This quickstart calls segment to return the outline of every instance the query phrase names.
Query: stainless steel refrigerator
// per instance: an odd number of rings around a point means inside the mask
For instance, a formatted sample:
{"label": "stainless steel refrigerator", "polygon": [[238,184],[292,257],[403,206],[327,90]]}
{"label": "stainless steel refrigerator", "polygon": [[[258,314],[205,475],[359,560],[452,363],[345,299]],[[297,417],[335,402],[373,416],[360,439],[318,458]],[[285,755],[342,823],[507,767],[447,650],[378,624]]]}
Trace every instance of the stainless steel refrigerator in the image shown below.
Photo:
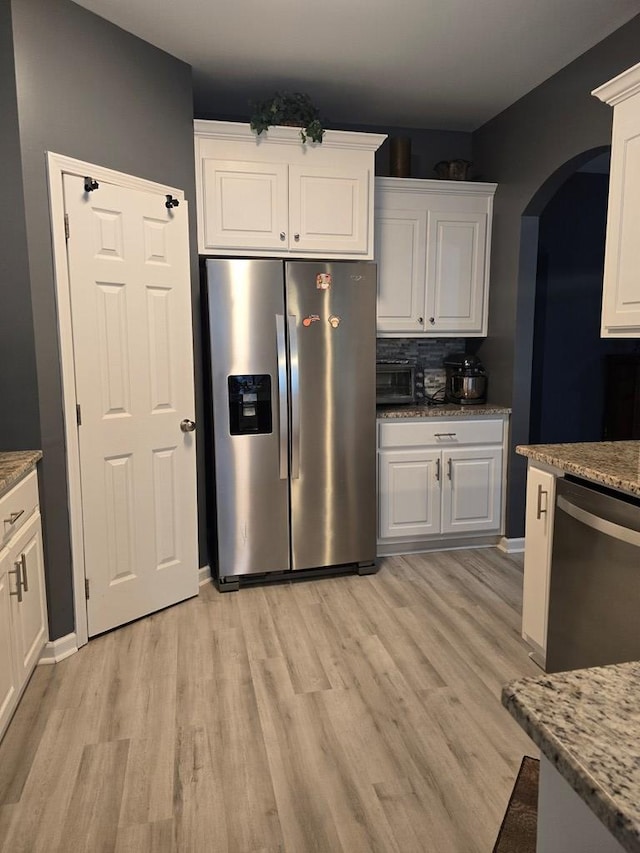
{"label": "stainless steel refrigerator", "polygon": [[372,263],[225,259],[208,259],[205,280],[211,386],[213,463],[215,486],[215,517],[218,583],[221,589],[236,588],[242,577],[356,564],[361,572],[373,571],[376,550],[375,333],[376,267]]}

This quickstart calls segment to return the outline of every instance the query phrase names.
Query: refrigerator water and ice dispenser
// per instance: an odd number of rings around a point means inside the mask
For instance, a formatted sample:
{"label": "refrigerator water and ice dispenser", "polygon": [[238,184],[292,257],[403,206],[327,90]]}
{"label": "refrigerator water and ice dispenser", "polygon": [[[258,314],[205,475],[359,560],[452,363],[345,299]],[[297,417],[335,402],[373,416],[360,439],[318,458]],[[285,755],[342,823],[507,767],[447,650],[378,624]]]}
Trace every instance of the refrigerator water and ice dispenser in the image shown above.
{"label": "refrigerator water and ice dispenser", "polygon": [[228,377],[228,398],[229,428],[231,435],[267,434],[272,432],[271,378],[268,373],[257,375],[237,375]]}

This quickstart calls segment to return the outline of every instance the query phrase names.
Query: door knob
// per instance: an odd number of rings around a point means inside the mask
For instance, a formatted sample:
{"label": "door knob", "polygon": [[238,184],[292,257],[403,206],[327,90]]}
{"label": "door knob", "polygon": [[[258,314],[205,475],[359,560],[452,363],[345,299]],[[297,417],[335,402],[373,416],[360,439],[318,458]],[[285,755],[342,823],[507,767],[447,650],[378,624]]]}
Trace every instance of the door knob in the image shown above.
{"label": "door knob", "polygon": [[196,425],[194,421],[190,419],[183,419],[180,423],[180,428],[182,432],[186,433],[195,431]]}

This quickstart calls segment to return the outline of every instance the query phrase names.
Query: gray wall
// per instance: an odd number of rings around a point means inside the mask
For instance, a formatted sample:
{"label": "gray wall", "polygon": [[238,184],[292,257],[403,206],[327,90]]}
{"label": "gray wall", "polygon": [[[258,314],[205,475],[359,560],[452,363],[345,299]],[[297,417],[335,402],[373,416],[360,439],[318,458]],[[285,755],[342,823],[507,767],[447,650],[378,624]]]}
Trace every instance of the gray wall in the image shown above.
{"label": "gray wall", "polygon": [[0,114],[2,118],[2,131],[0,135],[0,161],[3,165],[2,174],[3,215],[0,230],[0,363],[4,366],[0,372],[0,449],[23,449],[40,446],[40,437],[34,335],[29,284],[29,271],[21,165],[11,19],[11,6],[3,2],[0,6]]}
{"label": "gray wall", "polygon": [[[198,333],[197,254],[195,239],[195,183],[193,159],[192,87],[190,67],[67,0],[12,0],[16,79],[35,346],[27,337],[22,350],[27,361],[36,354],[40,441],[44,454],[41,476],[50,631],[52,640],[74,630],[72,583],[60,371],[48,203],[45,154],[48,150],[184,189],[190,204],[194,322]],[[29,423],[30,436],[36,444],[38,423]],[[198,502],[204,513],[204,497]]]}
{"label": "gray wall", "polygon": [[[589,153],[611,143],[612,109],[590,95],[592,89],[639,61],[640,15],[628,23],[474,133],[473,138],[473,158],[476,168],[489,180],[498,182],[494,211],[488,337],[477,350],[490,374],[492,400],[513,406],[511,446],[528,441],[537,237],[537,217],[548,199],[567,176],[565,165],[574,159],[576,166],[593,156]],[[508,536],[523,536],[526,465],[523,459],[512,454],[510,459],[507,528]]]}

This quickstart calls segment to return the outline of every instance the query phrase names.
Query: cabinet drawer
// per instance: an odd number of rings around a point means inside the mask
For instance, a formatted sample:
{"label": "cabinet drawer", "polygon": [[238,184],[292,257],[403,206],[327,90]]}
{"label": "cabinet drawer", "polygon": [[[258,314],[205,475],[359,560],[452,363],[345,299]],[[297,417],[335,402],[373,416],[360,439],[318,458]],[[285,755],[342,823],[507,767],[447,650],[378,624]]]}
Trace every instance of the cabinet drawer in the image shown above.
{"label": "cabinet drawer", "polygon": [[38,495],[37,472],[33,470],[0,499],[0,548],[4,545],[8,540],[29,518],[38,505]]}
{"label": "cabinet drawer", "polygon": [[395,423],[383,422],[379,424],[379,448],[400,447],[439,446],[446,447],[462,445],[503,443],[503,420],[478,420],[464,419],[447,420],[434,418],[428,421]]}

